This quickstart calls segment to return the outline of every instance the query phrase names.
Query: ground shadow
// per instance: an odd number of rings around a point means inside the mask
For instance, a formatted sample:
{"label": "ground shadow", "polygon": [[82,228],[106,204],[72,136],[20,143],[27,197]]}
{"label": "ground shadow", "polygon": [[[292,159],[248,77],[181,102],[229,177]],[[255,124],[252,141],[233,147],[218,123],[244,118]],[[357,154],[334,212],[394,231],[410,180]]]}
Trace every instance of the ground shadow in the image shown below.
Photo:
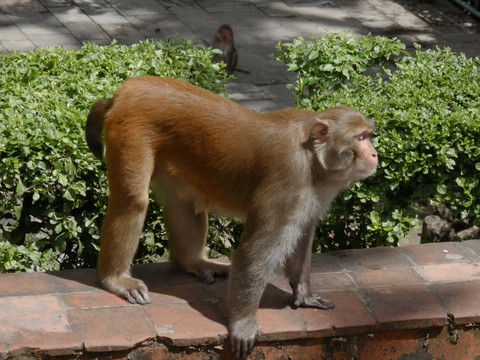
{"label": "ground shadow", "polygon": [[[220,323],[226,326],[226,300],[228,277],[217,277],[215,283],[211,284],[204,283],[195,276],[172,268],[168,262],[139,265],[133,267],[132,275],[145,282],[149,290],[149,294],[153,305],[159,305],[180,302],[185,303],[209,319]],[[90,293],[98,293],[104,291],[96,275],[95,269],[79,269],[75,270],[68,270],[48,272],[49,280],[56,292],[62,295],[81,292]],[[292,293],[286,289],[278,282],[272,282],[267,285],[263,295],[260,307],[270,309],[283,309],[291,306],[293,301]],[[211,304],[218,311],[214,313],[205,310],[204,302]],[[129,306],[128,301],[115,301],[115,305]],[[99,303],[91,306],[103,307],[105,303]]]}

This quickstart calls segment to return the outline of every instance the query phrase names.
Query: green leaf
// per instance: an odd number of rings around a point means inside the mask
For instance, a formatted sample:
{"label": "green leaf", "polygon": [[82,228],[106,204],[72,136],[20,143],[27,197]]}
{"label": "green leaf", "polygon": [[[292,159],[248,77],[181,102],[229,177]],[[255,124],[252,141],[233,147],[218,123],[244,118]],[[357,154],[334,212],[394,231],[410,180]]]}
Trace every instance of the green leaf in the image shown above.
{"label": "green leaf", "polygon": [[[315,248],[319,250],[387,245],[392,245],[415,224],[419,215],[428,204],[444,203],[471,225],[480,225],[480,188],[479,184],[480,132],[480,59],[466,57],[447,48],[424,50],[417,44],[413,54],[404,51],[405,45],[396,39],[374,36],[353,37],[346,33],[326,33],[321,39],[281,44],[278,58],[288,64],[299,57],[305,61],[297,72],[297,82],[293,88],[296,104],[318,112],[341,104],[356,108],[377,124],[372,140],[380,159],[375,176],[357,184],[338,198],[321,224]],[[373,224],[372,212],[381,218],[379,225]]]}
{"label": "green leaf", "polygon": [[18,182],[16,188],[16,194],[20,196],[24,194],[26,190],[26,188],[21,179],[18,179]]}
{"label": "green leaf", "polygon": [[40,194],[38,192],[34,192],[32,196],[32,199],[34,202],[40,199]]}
{"label": "green leaf", "polygon": [[[146,41],[129,46],[113,43],[107,47],[88,43],[78,50],[59,48],[43,48],[0,55],[0,214],[5,214],[9,226],[2,226],[0,237],[0,271],[44,270],[95,265],[101,219],[105,211],[108,193],[104,166],[89,153],[85,140],[84,127],[88,112],[95,100],[111,98],[118,87],[125,79],[138,75],[151,75],[178,77],[216,93],[225,93],[225,83],[231,78],[212,58],[214,51],[181,39],[171,39],[167,41]],[[149,216],[157,221],[146,224],[146,230],[155,235],[155,244],[165,242],[161,210],[157,204],[149,208]],[[137,258],[150,258],[159,248],[144,247],[141,243]],[[5,239],[15,239],[4,252],[2,247]],[[26,219],[39,219],[32,226]],[[12,257],[4,260],[4,254]]]}

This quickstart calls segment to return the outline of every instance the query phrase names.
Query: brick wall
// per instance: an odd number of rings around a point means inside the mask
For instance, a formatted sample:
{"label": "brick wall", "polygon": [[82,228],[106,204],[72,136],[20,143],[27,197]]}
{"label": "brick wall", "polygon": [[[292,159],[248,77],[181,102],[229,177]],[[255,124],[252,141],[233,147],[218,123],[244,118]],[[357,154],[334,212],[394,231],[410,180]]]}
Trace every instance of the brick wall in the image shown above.
{"label": "brick wall", "polygon": [[[294,309],[290,306],[291,294],[287,279],[279,274],[268,284],[257,315],[264,331],[251,358],[270,359],[427,359],[480,360],[480,241],[474,240],[461,243],[438,243],[392,248],[349,250],[312,256],[312,289],[336,304],[333,310]],[[221,278],[211,285],[202,283],[192,276],[173,270],[165,263],[134,266],[134,275],[144,280],[149,287],[152,304],[146,306],[132,305],[100,288],[93,269],[38,273],[0,275],[0,359],[20,358],[57,359],[228,359],[225,299],[227,280]]]}

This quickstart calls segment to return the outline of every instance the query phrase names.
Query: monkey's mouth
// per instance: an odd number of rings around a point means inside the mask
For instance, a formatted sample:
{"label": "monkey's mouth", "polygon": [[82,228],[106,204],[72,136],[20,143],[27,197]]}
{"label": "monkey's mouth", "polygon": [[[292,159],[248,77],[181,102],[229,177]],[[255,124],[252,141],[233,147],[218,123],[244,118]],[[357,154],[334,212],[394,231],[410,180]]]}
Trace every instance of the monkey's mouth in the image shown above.
{"label": "monkey's mouth", "polygon": [[371,165],[373,166],[364,166],[364,169],[359,172],[359,175],[364,175],[363,179],[364,178],[368,177],[376,173],[377,166],[375,165]]}

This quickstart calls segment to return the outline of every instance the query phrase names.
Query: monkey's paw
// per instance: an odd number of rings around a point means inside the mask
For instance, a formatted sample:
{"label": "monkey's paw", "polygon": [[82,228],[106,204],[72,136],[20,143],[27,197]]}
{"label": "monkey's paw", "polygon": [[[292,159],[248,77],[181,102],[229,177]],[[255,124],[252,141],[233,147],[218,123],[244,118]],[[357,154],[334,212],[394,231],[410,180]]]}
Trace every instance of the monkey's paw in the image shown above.
{"label": "monkey's paw", "polygon": [[143,305],[151,302],[148,295],[148,289],[144,282],[138,279],[136,279],[130,276],[112,276],[104,279],[102,283],[105,289],[111,292],[124,298],[129,302],[133,304],[139,304]]}
{"label": "monkey's paw", "polygon": [[206,283],[214,283],[215,279],[215,276],[224,276],[228,275],[229,269],[229,265],[212,261],[206,259],[202,259],[194,266],[187,268],[185,272],[191,273],[197,276],[202,279]]}
{"label": "monkey's paw", "polygon": [[230,343],[231,349],[236,359],[245,359],[252,351],[255,343],[261,331],[261,327],[260,326],[254,317],[239,320],[234,322],[230,325]]}
{"label": "monkey's paw", "polygon": [[326,310],[328,309],[332,309],[336,306],[333,303],[320,296],[315,294],[308,296],[302,296],[298,294],[297,294],[294,301],[294,306],[297,307],[313,307],[322,309]]}

